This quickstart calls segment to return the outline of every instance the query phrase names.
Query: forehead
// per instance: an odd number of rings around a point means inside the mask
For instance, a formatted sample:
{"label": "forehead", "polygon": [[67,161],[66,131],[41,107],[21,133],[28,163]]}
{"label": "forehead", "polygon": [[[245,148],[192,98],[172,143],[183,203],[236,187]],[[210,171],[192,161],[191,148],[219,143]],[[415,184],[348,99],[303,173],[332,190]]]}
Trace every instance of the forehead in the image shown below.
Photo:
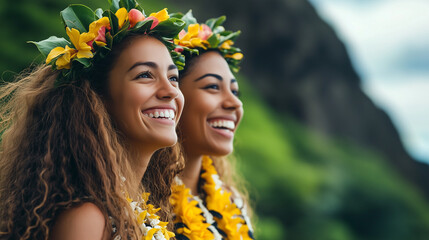
{"label": "forehead", "polygon": [[117,64],[127,65],[132,64],[136,62],[149,62],[147,61],[158,63],[162,66],[163,65],[168,65],[173,64],[170,54],[166,46],[162,42],[157,39],[153,37],[147,36],[142,36],[132,40],[130,44],[122,51],[118,58]]}
{"label": "forehead", "polygon": [[231,79],[235,78],[230,69],[225,59],[217,52],[213,51],[209,51],[204,53],[197,57],[193,63],[191,70],[190,77],[196,78],[208,73],[216,74],[221,76],[225,79]]}

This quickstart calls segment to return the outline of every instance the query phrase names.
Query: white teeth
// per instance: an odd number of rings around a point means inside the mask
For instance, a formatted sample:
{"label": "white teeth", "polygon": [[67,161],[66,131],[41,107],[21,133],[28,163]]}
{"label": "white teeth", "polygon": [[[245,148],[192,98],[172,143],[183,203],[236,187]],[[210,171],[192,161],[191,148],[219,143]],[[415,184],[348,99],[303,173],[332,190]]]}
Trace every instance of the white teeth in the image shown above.
{"label": "white teeth", "polygon": [[173,110],[165,109],[167,110],[157,111],[156,111],[152,113],[144,113],[144,115],[149,117],[152,118],[165,118],[171,120],[173,120],[175,116],[175,114]]}
{"label": "white teeth", "polygon": [[221,128],[219,127],[228,128],[226,129],[234,130],[235,126],[235,123],[233,121],[227,120],[219,120],[215,121],[209,122],[209,125],[213,127],[217,127]]}

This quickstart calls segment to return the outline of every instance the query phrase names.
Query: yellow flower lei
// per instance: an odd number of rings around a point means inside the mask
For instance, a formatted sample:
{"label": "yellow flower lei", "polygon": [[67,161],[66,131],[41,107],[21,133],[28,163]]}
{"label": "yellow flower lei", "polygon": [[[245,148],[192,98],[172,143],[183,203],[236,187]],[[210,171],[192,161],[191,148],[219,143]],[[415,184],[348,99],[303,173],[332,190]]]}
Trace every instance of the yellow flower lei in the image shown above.
{"label": "yellow flower lei", "polygon": [[[249,240],[253,239],[251,230],[246,222],[248,219],[244,211],[241,211],[231,199],[231,193],[222,188],[223,183],[220,180],[212,161],[208,156],[204,156],[202,162],[202,172],[201,177],[204,181],[203,190],[206,193],[205,204],[196,196],[192,196],[189,188],[186,188],[179,180],[179,184],[173,186],[170,201],[173,206],[175,217],[175,226],[177,235],[177,239],[187,239],[191,240],[198,239],[226,239]],[[187,238],[181,238],[182,235]]]}
{"label": "yellow flower lei", "polygon": [[131,199],[131,198],[127,197],[127,201],[128,201],[133,211],[139,226],[143,234],[142,240],[168,240],[176,235],[172,232],[168,231],[167,228],[168,222],[163,222],[158,219],[161,218],[155,214],[160,210],[160,208],[156,208],[151,204],[147,204],[148,198],[151,193],[143,193],[141,196],[142,200],[138,202]]}

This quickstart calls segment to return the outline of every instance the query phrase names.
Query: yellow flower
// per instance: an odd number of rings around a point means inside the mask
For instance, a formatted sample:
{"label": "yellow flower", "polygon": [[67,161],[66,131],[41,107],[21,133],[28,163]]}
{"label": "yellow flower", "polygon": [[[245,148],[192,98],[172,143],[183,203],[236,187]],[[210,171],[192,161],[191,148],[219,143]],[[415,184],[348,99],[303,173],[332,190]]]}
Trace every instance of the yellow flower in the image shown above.
{"label": "yellow flower", "polygon": [[239,235],[243,237],[242,240],[252,240],[249,235],[249,229],[247,225],[245,224],[244,224],[240,227],[239,231]]}
{"label": "yellow flower", "polygon": [[241,53],[235,53],[232,55],[228,54],[224,56],[227,58],[232,58],[236,60],[241,60],[243,58],[243,54]]}
{"label": "yellow flower", "polygon": [[190,189],[185,187],[184,185],[173,185],[172,189],[172,193],[170,201],[173,206],[176,215],[175,224],[180,222],[187,226],[177,229],[177,233],[186,236],[188,239],[197,240],[213,239],[214,237],[208,228],[210,224],[204,222],[204,218],[202,214],[202,210],[198,206],[198,202],[195,200],[188,201],[193,198],[190,193]]}
{"label": "yellow flower", "polygon": [[127,8],[121,8],[117,10],[115,14],[117,17],[118,18],[118,22],[119,28],[122,28],[123,25],[128,18],[128,13],[126,9]]}
{"label": "yellow flower", "polygon": [[164,8],[164,9],[156,13],[151,13],[149,17],[155,17],[160,22],[164,21],[170,18],[169,14],[168,16],[167,8]]}
{"label": "yellow flower", "polygon": [[91,51],[91,47],[87,43],[91,41],[96,37],[94,34],[90,33],[84,33],[80,34],[78,30],[73,28],[71,29],[67,27],[66,30],[67,34],[69,37],[72,43],[78,52],[77,53],[77,58],[91,58],[93,57],[93,53]]}
{"label": "yellow flower", "polygon": [[140,226],[143,222],[144,224],[144,222],[146,218],[147,212],[146,210],[142,212],[137,215],[137,221]]}
{"label": "yellow flower", "polygon": [[103,17],[91,23],[89,27],[89,33],[91,33],[95,35],[96,37],[98,34],[98,32],[102,26],[107,27],[105,28],[110,28],[110,22],[108,18],[107,17]]}
{"label": "yellow flower", "polygon": [[71,29],[67,27],[66,32],[75,48],[71,48],[67,45],[66,48],[58,47],[52,49],[47,58],[45,63],[48,63],[57,56],[62,55],[61,57],[57,59],[56,64],[59,69],[65,68],[66,69],[70,69],[71,62],[75,57],[80,58],[92,58],[93,54],[91,51],[91,47],[86,43],[93,41],[95,37],[95,35],[91,33],[84,33],[80,34],[78,30],[73,28]]}
{"label": "yellow flower", "polygon": [[204,36],[205,39],[208,35],[207,30],[203,25],[195,24],[190,24],[188,27],[188,32],[183,32],[179,35],[179,39],[175,39],[175,44],[191,48],[201,48],[205,49],[209,46],[209,42],[207,40],[203,40],[200,36]]}
{"label": "yellow flower", "polygon": [[150,194],[151,193],[142,193],[141,196],[144,202],[146,203],[148,201]]}
{"label": "yellow flower", "polygon": [[234,43],[232,40],[228,40],[223,43],[222,44],[219,48],[222,49],[230,49],[231,47]]}
{"label": "yellow flower", "polygon": [[46,59],[46,63],[50,63],[52,60],[58,56],[63,55],[57,59],[56,63],[57,69],[70,69],[70,67],[71,59],[75,57],[77,50],[68,46],[64,47],[66,48],[61,47],[57,47],[51,50]]}
{"label": "yellow flower", "polygon": [[145,238],[145,240],[150,240],[152,239],[154,234],[158,231],[160,230],[156,228],[153,228],[149,230]]}
{"label": "yellow flower", "polygon": [[175,236],[176,235],[172,232],[168,231],[166,227],[168,223],[169,222],[161,222],[157,225],[161,227],[160,230],[162,234],[163,234],[166,239],[169,239]]}

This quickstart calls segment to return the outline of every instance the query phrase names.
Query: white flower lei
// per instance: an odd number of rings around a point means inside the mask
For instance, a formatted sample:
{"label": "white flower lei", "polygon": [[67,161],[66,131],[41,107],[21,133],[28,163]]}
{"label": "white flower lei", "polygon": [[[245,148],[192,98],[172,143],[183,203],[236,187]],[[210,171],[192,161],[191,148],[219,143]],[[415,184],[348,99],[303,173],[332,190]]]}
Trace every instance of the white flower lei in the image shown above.
{"label": "white flower lei", "polygon": [[[174,233],[167,230],[166,226],[169,222],[163,222],[159,220],[159,216],[156,214],[161,208],[155,209],[152,204],[147,204],[149,193],[143,193],[141,201],[134,201],[127,196],[127,201],[128,201],[140,228],[142,232],[142,240],[168,240],[172,237],[174,237]],[[113,232],[114,234],[117,230],[111,217],[109,217],[113,227]],[[117,235],[113,240],[121,240],[121,236]],[[126,181],[124,177],[121,177],[122,181]]]}

